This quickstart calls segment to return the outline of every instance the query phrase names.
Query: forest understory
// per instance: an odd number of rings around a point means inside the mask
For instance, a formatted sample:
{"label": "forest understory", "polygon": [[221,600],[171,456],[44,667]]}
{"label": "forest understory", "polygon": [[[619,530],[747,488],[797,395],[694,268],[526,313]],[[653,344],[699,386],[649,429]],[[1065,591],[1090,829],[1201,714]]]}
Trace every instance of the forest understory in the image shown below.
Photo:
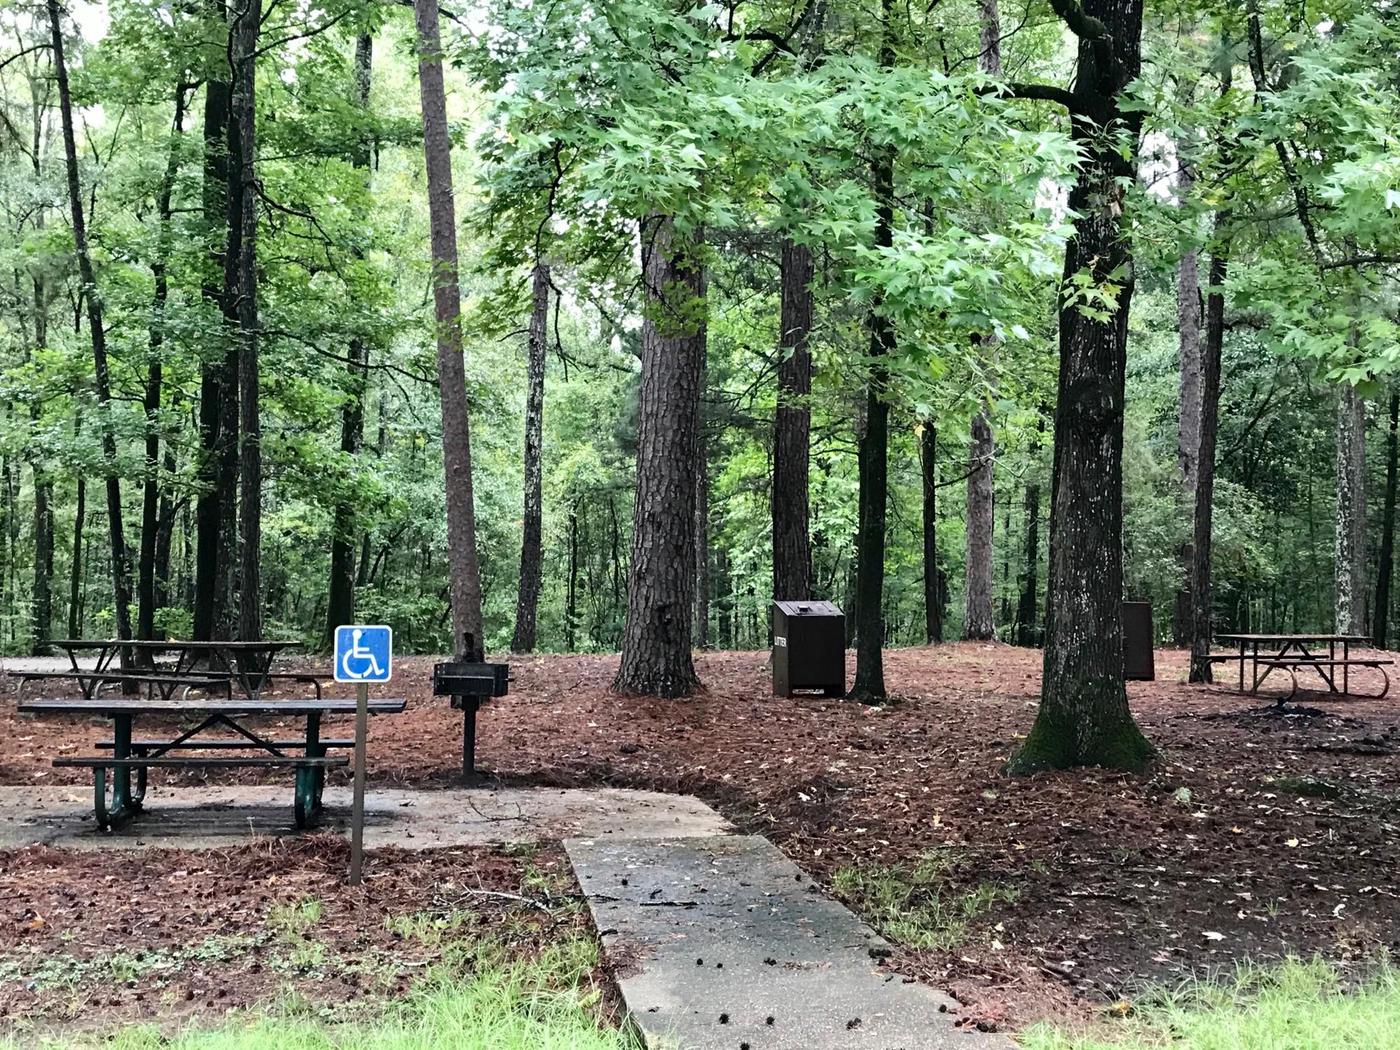
{"label": "forest understory", "polygon": [[[1133,713],[1161,756],[1144,777],[1089,770],[1024,778],[1004,777],[1001,767],[1031,724],[1040,690],[1040,653],[998,644],[959,643],[888,651],[885,668],[895,702],[881,709],[837,700],[772,698],[764,652],[711,652],[696,659],[706,690],[685,701],[630,697],[612,691],[616,656],[515,657],[511,694],[483,709],[478,757],[493,783],[620,786],[692,793],[710,802],[741,828],[766,835],[901,947],[890,965],[949,990],[968,1005],[967,1024],[1012,1030],[1039,1018],[1078,1020],[1189,976],[1223,976],[1241,962],[1321,955],[1358,975],[1400,942],[1400,847],[1394,822],[1400,783],[1395,761],[1400,718],[1391,700],[1336,700],[1308,692],[1280,711],[1269,697],[1242,697],[1227,686],[1187,686],[1185,651],[1158,651],[1157,681],[1128,684]],[[447,786],[459,775],[459,715],[430,694],[430,658],[404,658],[384,695],[407,695],[408,712],[371,723],[370,778],[378,785]],[[0,762],[0,784],[50,783],[66,778],[50,757],[83,749],[103,731],[96,723],[30,721],[0,708],[0,733],[18,744]],[[6,913],[0,935],[12,947],[20,921]],[[151,799],[156,820],[162,794],[157,781]],[[1358,675],[1358,690],[1378,686]]]}

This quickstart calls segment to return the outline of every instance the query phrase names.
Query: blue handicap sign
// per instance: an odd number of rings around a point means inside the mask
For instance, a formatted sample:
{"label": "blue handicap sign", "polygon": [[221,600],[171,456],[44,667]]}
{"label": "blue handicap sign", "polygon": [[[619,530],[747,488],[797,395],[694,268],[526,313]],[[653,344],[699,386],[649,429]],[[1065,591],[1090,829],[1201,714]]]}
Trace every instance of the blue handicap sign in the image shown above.
{"label": "blue handicap sign", "polygon": [[392,657],[392,628],[384,625],[343,625],[336,628],[334,651],[334,679],[339,682],[386,682],[390,680]]}

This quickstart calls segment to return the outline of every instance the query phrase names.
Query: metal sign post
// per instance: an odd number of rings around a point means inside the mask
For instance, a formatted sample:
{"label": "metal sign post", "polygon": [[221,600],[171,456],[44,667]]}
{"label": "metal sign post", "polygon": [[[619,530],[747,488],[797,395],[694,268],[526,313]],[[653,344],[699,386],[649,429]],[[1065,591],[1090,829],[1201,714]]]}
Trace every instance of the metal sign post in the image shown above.
{"label": "metal sign post", "polygon": [[392,668],[392,628],[382,625],[345,625],[337,628],[335,633],[334,674],[336,682],[354,682],[357,688],[356,718],[354,750],[354,781],[351,829],[351,857],[349,883],[356,886],[362,881],[364,812],[368,710],[368,682],[389,682]]}

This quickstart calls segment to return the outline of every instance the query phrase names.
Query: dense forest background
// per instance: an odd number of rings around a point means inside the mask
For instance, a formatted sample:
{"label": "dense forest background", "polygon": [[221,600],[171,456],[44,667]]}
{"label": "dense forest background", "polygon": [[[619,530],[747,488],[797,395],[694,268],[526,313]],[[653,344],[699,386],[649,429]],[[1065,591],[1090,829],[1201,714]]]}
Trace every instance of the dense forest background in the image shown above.
{"label": "dense forest background", "polygon": [[[991,4],[998,67],[987,68],[988,4],[951,0],[916,9],[829,3],[696,8],[648,2],[535,4],[517,0],[443,11],[486,646],[511,647],[519,600],[532,346],[542,368],[540,649],[613,651],[622,645],[636,480],[641,323],[635,226],[609,217],[658,194],[703,233],[708,281],[697,491],[696,643],[727,648],[766,647],[773,573],[774,424],[782,365],[784,253],[801,244],[811,263],[810,526],[813,595],[854,605],[860,437],[866,424],[872,299],[899,332],[889,380],[889,481],[883,615],[887,645],[981,634],[1034,644],[1044,611],[1060,271],[1076,157],[1063,109],[997,93],[998,78],[1064,84],[1076,75],[1073,37],[1044,0]],[[1383,634],[1397,598],[1389,583],[1396,481],[1396,397],[1385,366],[1396,357],[1397,23],[1386,7],[1175,3],[1148,6],[1137,104],[1145,119],[1137,180],[1122,189],[1136,259],[1126,361],[1124,596],[1151,600],[1162,640],[1187,637],[1178,609],[1190,559],[1193,509],[1182,417],[1197,412],[1209,256],[1227,234],[1211,557],[1216,628],[1320,629],[1334,625],[1339,548],[1370,626]],[[64,12],[82,198],[110,362],[110,399],[97,388],[85,284],[77,263],[46,8],[5,0],[0,26],[0,650],[27,653],[53,637],[116,633],[103,436],[113,437],[136,623],[184,637],[194,630],[198,516],[208,484],[206,383],[227,350],[224,307],[209,291],[225,226],[208,199],[208,80],[229,55],[228,12],[220,2],[72,2]],[[258,348],[255,405],[261,451],[262,632],[322,644],[332,606],[333,556],[352,581],[354,618],[394,625],[400,649],[452,649],[426,188],[413,12],[399,4],[265,2],[250,60],[255,78]],[[868,176],[871,154],[886,156],[899,203],[891,245],[878,243],[880,189]],[[1348,468],[1361,483],[1359,526],[1337,500]],[[1111,309],[1111,291],[1084,288],[1083,309]],[[1338,543],[1338,522],[1361,533],[1360,549]]]}

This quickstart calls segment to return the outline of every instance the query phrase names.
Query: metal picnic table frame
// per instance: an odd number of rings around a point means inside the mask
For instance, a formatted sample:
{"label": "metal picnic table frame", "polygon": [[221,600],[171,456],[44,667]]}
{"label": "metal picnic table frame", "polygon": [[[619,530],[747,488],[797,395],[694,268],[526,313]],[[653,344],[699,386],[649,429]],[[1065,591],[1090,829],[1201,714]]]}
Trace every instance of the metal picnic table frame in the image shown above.
{"label": "metal picnic table frame", "polygon": [[[164,765],[253,765],[255,761],[230,759],[223,762],[186,757],[183,762],[166,758],[171,752],[208,747],[197,738],[210,729],[223,728],[246,740],[248,749],[294,764],[298,758],[310,761],[296,765],[294,811],[297,827],[305,827],[319,816],[325,777],[326,750],[321,738],[322,716],[356,714],[355,699],[281,700],[228,700],[194,701],[86,698],[33,700],[18,704],[20,714],[105,716],[113,720],[112,761],[106,767],[97,759],[58,759],[55,764],[92,766],[94,774],[94,810],[99,826],[106,829],[125,822],[141,810],[146,790],[147,770],[141,759]],[[133,730],[136,719],[142,716],[201,716],[198,724],[152,746],[133,747]],[[304,738],[295,744],[302,756],[288,756],[278,742],[251,730],[243,723],[250,717],[305,718]],[[370,699],[369,714],[402,713],[406,705],[403,699]],[[109,767],[112,775],[111,792],[108,797],[106,773]],[[133,787],[132,770],[137,773]]]}
{"label": "metal picnic table frame", "polygon": [[[73,676],[84,699],[92,699],[103,684],[101,675],[109,670],[123,649],[150,654],[154,668],[154,656],[163,653],[176,653],[175,665],[168,671],[172,677],[191,675],[203,670],[227,676],[231,688],[235,683],[248,699],[256,700],[268,681],[273,660],[282,652],[300,644],[292,641],[175,640],[59,639],[48,643],[64,651],[69,659]],[[96,652],[96,665],[91,671],[79,667],[79,653]],[[91,678],[90,683],[84,684],[84,678]]]}
{"label": "metal picnic table frame", "polygon": [[[1239,691],[1255,694],[1271,673],[1283,666],[1309,667],[1317,673],[1333,694],[1350,695],[1350,668],[1353,664],[1350,654],[1351,644],[1370,645],[1372,640],[1366,636],[1332,633],[1301,634],[1265,633],[1228,633],[1215,635],[1218,642],[1238,646],[1238,654],[1219,654],[1213,658],[1218,662],[1238,662]],[[1327,644],[1327,653],[1313,652],[1308,645]],[[1250,664],[1250,684],[1246,688],[1246,663]],[[1337,684],[1337,670],[1341,671],[1341,689]],[[1338,644],[1342,650],[1341,658],[1336,657]],[[1294,692],[1298,688],[1295,675]],[[1260,674],[1261,660],[1264,668]],[[1259,651],[1262,644],[1266,651]]]}

